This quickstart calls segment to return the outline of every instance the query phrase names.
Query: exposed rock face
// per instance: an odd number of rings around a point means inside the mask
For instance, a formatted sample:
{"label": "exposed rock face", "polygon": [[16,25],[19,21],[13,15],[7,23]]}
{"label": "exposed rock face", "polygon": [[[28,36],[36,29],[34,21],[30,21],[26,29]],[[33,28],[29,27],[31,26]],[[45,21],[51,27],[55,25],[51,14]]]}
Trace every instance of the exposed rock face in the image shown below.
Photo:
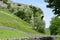
{"label": "exposed rock face", "polygon": [[[7,0],[5,4],[3,0],[0,0],[0,6],[6,8],[7,8],[10,3],[10,7],[11,7],[15,8],[17,4],[13,3],[11,0]],[[6,5],[6,3],[7,3],[7,4]]]}
{"label": "exposed rock face", "polygon": [[0,1],[0,6],[6,8],[7,8],[8,5],[4,3],[2,2],[4,1]]}

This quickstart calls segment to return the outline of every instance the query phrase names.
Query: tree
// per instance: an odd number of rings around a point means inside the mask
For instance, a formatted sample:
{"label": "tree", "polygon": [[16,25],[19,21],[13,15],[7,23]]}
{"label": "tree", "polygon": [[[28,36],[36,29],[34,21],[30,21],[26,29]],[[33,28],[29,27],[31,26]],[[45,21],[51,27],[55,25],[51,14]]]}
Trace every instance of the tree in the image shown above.
{"label": "tree", "polygon": [[53,11],[55,15],[60,16],[60,0],[46,0],[44,1],[48,3],[47,7],[50,8],[54,9],[51,11]]}
{"label": "tree", "polygon": [[34,16],[33,21],[34,21],[33,25],[33,29],[39,32],[44,33],[45,23],[42,16],[41,16],[43,13],[41,9],[34,6],[30,5],[31,10],[32,8],[33,14],[33,18]]}
{"label": "tree", "polygon": [[50,31],[51,35],[55,35],[59,34],[60,36],[60,18],[59,17],[56,17],[52,18],[52,19],[50,27]]}
{"label": "tree", "polygon": [[19,11],[16,13],[14,14],[22,19],[24,19],[26,17],[24,12],[23,11]]}
{"label": "tree", "polygon": [[44,33],[45,31],[45,21],[40,19],[40,17],[36,17],[38,18],[35,18],[34,23],[34,29],[38,31],[39,32]]}
{"label": "tree", "polygon": [[2,0],[3,2],[7,4],[7,1],[9,0]]}
{"label": "tree", "polygon": [[15,15],[19,17],[25,21],[29,23],[31,23],[30,20],[31,20],[31,16],[33,13],[33,11],[27,8],[22,10],[19,9],[18,12],[15,13]]}
{"label": "tree", "polygon": [[[44,33],[45,23],[43,20],[43,17],[41,16],[43,13],[41,9],[31,5],[27,7],[26,5],[24,8],[20,8],[18,12],[15,13],[15,15],[19,17],[23,20],[29,23],[30,24],[31,24],[32,29],[33,29],[39,32]],[[42,20],[41,21],[41,19],[42,19]],[[35,29],[36,28],[38,29]],[[43,29],[43,30],[42,31],[42,29]]]}

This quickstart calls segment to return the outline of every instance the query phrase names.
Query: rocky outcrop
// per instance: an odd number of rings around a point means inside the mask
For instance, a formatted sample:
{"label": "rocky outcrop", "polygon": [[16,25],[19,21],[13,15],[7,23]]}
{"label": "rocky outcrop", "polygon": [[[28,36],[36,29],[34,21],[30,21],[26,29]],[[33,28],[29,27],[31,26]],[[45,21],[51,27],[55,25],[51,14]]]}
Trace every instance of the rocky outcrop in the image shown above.
{"label": "rocky outcrop", "polygon": [[8,5],[4,3],[2,2],[4,1],[0,1],[0,6],[6,8],[7,8]]}

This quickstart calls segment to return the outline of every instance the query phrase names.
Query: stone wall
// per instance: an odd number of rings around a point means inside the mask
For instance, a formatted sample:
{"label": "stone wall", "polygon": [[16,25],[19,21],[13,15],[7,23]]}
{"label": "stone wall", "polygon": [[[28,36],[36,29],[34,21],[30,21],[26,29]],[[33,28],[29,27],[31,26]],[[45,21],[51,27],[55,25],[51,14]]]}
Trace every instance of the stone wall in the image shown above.
{"label": "stone wall", "polygon": [[4,40],[55,40],[51,37],[43,37],[41,38],[15,38],[5,39],[1,39]]}

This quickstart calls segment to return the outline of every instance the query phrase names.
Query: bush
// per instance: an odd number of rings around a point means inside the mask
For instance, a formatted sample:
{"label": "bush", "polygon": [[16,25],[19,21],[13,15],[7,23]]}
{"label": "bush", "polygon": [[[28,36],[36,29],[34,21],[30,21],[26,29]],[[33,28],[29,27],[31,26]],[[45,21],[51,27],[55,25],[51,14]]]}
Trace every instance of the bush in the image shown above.
{"label": "bush", "polygon": [[60,18],[59,17],[56,17],[52,18],[50,27],[50,31],[51,35],[58,35],[59,34],[60,36]]}
{"label": "bush", "polygon": [[7,4],[7,1],[9,0],[2,0],[3,2]]}

